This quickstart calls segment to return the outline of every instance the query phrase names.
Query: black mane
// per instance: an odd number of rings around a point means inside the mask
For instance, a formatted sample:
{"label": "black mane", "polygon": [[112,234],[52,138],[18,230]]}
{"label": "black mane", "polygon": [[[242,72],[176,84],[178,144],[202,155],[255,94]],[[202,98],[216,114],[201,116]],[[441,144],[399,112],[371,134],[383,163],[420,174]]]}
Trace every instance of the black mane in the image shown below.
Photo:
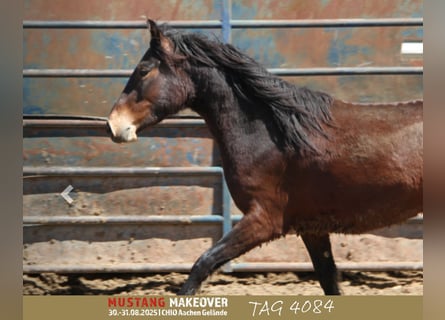
{"label": "black mane", "polygon": [[300,151],[307,150],[312,152],[317,151],[310,141],[308,134],[319,134],[326,137],[321,124],[329,124],[331,120],[330,107],[333,101],[332,97],[325,93],[311,90],[305,87],[298,87],[272,74],[254,60],[241,52],[231,45],[223,43],[216,39],[211,39],[201,34],[194,34],[182,33],[168,28],[164,33],[171,41],[175,48],[175,54],[160,52],[158,54],[172,63],[177,64],[187,63],[191,66],[205,66],[219,69],[224,72],[236,96],[253,103],[257,106],[270,110],[284,148],[288,151]]}

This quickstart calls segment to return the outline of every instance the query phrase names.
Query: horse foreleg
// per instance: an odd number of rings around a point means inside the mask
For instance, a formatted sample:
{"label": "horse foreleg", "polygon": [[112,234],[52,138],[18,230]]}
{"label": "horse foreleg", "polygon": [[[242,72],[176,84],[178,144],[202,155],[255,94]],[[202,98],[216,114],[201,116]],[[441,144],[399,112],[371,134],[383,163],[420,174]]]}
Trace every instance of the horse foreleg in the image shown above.
{"label": "horse foreleg", "polygon": [[316,273],[319,279],[320,284],[326,295],[340,295],[340,291],[338,285],[338,278],[337,269],[333,258],[329,236],[329,234],[316,235],[312,234],[302,234],[302,238],[309,253]]}
{"label": "horse foreleg", "polygon": [[204,253],[195,263],[187,280],[182,287],[178,294],[183,295],[190,295],[194,294],[201,284],[212,272],[225,263],[237,257],[262,243],[272,239],[274,235],[272,226],[267,224],[261,213],[256,212],[244,216],[242,220],[235,225],[233,229],[222,238],[211,248]]}

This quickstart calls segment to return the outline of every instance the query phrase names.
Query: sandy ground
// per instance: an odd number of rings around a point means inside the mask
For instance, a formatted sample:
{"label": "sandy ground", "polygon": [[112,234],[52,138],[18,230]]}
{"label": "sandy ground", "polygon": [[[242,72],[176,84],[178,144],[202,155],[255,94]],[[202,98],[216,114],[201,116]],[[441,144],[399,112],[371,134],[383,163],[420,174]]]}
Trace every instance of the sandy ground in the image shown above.
{"label": "sandy ground", "polygon": [[[162,274],[146,274],[134,275],[118,274],[64,275],[49,273],[37,275],[24,275],[23,282],[23,294],[28,295],[107,295],[120,294],[143,295],[172,295],[176,293],[186,278],[187,274],[174,273]],[[312,273],[287,273],[241,273],[229,274],[217,273],[211,276],[202,286],[199,294],[206,295],[319,295],[323,294],[318,282]],[[343,272],[341,284],[343,294],[348,295],[423,295],[423,272],[413,271],[396,272]]]}
{"label": "sandy ground", "polygon": [[[23,294],[28,295],[108,295],[121,294],[144,295],[172,295],[177,293],[187,277],[188,273],[134,274],[62,274],[47,273],[43,274],[23,274]],[[295,273],[291,272],[235,273],[227,274],[217,271],[204,282],[199,293],[205,295],[319,295],[323,293],[313,272],[303,272]],[[361,235],[352,237],[342,236],[333,237],[334,254],[337,263],[352,261],[357,262],[383,262],[422,261],[423,250],[423,239],[388,238],[371,235]],[[423,271],[368,272],[348,271],[342,271],[340,285],[344,295],[423,295]],[[273,261],[277,258],[292,254],[290,261],[308,261],[306,250],[302,247],[289,249],[286,245],[279,242],[267,244],[275,250],[261,251],[266,248],[257,248],[242,257],[250,262]],[[125,247],[124,253],[132,252],[132,244]],[[162,256],[162,251],[150,254],[156,257]],[[119,260],[128,261],[130,257],[122,256]],[[166,248],[161,246],[153,246],[160,250]],[[78,254],[79,264],[83,256]],[[147,251],[145,246],[141,252]],[[293,237],[291,243],[295,243]]]}

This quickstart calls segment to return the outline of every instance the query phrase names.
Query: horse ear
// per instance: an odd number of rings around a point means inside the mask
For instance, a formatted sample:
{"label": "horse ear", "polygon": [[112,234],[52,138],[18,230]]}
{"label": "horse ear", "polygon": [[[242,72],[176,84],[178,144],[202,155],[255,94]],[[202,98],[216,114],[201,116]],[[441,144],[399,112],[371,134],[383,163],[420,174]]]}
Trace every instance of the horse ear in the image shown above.
{"label": "horse ear", "polygon": [[172,53],[173,52],[172,48],[172,44],[169,39],[165,36],[158,26],[154,20],[148,19],[147,22],[147,26],[149,30],[150,31],[152,44],[157,45],[159,45],[164,51],[168,53]]}
{"label": "horse ear", "polygon": [[147,27],[149,30],[152,39],[160,38],[160,33],[161,33],[155,21],[151,20],[152,19],[147,19]]}

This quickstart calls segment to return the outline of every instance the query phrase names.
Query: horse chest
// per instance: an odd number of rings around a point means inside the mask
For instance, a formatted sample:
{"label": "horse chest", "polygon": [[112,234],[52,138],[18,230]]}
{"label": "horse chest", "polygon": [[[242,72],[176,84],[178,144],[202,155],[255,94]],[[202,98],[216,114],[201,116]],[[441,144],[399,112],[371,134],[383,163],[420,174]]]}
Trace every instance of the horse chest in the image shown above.
{"label": "horse chest", "polygon": [[223,165],[225,177],[234,202],[241,211],[245,212],[251,207],[252,203],[256,203],[262,206],[272,207],[283,207],[282,198],[280,194],[280,189],[281,177],[284,171],[284,166],[279,153],[268,150],[261,154],[257,152],[235,153],[230,156],[223,157]]}

